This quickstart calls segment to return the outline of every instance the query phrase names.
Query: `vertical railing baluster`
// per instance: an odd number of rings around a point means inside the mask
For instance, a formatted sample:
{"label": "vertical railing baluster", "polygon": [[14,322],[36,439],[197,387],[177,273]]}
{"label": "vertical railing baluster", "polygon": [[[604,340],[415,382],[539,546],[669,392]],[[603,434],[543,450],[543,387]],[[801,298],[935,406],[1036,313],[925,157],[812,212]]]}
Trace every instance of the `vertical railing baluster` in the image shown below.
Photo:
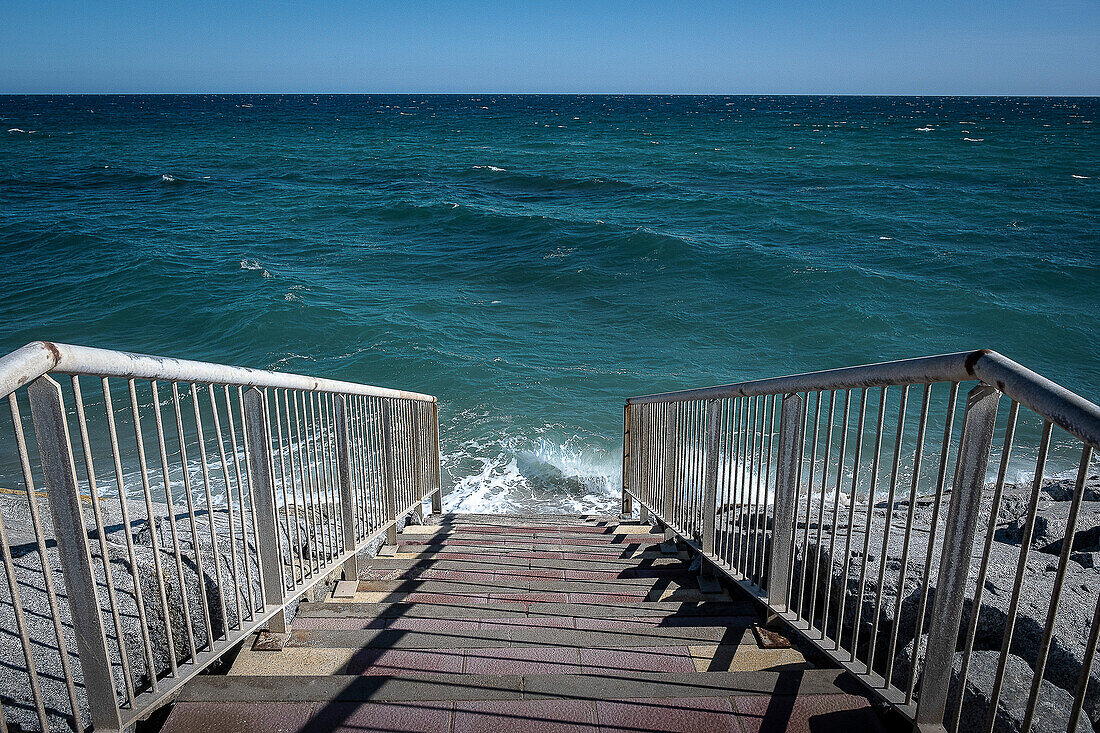
{"label": "vertical railing baluster", "polygon": [[386,531],[386,544],[396,549],[397,543],[397,486],[394,444],[395,440],[393,411],[391,399],[382,399],[381,403],[382,421],[383,465],[383,489],[385,512],[384,520],[390,524]]}
{"label": "vertical railing baluster", "polygon": [[928,648],[924,664],[916,720],[918,726],[942,728],[965,598],[966,580],[969,572],[995,424],[1000,392],[986,384],[979,384],[968,393],[961,435],[954,482],[946,525],[928,641]]}
{"label": "vertical railing baluster", "polygon": [[630,443],[631,436],[630,429],[630,404],[625,404],[624,409],[624,423],[622,457],[622,483],[621,510],[622,518],[627,519],[631,517],[633,512],[633,503],[630,493],[629,477]]}
{"label": "vertical railing baluster", "polygon": [[712,399],[707,402],[707,412],[706,464],[702,510],[702,551],[704,555],[714,556],[715,552],[715,520],[717,508],[718,465],[721,429],[722,399]]}
{"label": "vertical railing baluster", "polygon": [[280,544],[275,508],[275,493],[270,428],[265,408],[264,393],[258,388],[252,387],[244,395],[244,405],[248,444],[251,457],[249,468],[251,475],[251,486],[254,493],[254,511],[258,530],[257,545],[260,568],[264,581],[264,602],[267,607],[275,606],[280,608],[268,621],[268,630],[278,633],[286,633],[285,612],[283,608],[285,587],[282,576],[282,559],[279,552]]}
{"label": "vertical railing baluster", "polygon": [[[676,471],[676,460],[678,453],[678,437],[679,403],[668,403],[664,412],[661,435],[660,453],[664,460],[661,462],[662,474],[660,478],[660,487],[662,494],[662,514],[667,524],[672,522],[677,510],[676,503],[677,488]],[[675,534],[671,528],[666,528],[665,541],[675,541]]]}
{"label": "vertical railing baluster", "polygon": [[122,723],[92,568],[90,551],[81,508],[71,444],[60,385],[48,376],[41,376],[27,387],[43,474],[52,515],[60,565],[62,570],[92,724],[97,731],[121,731]]}
{"label": "vertical railing baluster", "polygon": [[430,448],[433,452],[432,461],[432,476],[434,483],[434,490],[431,495],[431,510],[434,515],[442,513],[441,457],[440,448],[438,402],[433,401],[431,407],[431,444]]}
{"label": "vertical railing baluster", "polygon": [[351,454],[345,397],[338,394],[334,396],[337,457],[339,473],[339,486],[342,527],[342,535],[345,551],[350,554],[343,564],[343,575],[346,580],[359,580],[356,547],[356,506],[351,473]]}
{"label": "vertical railing baluster", "polygon": [[802,460],[804,398],[799,394],[788,394],[783,397],[780,420],[776,481],[773,510],[773,522],[769,565],[767,573],[766,588],[769,605],[775,610],[788,611],[789,599],[789,561],[794,545],[795,501],[797,496],[799,467]]}

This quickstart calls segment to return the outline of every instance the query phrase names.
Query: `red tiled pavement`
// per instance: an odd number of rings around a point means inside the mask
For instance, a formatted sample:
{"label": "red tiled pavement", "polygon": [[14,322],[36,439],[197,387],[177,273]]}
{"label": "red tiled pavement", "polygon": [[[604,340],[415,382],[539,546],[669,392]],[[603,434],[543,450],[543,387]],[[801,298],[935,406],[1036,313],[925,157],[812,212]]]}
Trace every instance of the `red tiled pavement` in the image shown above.
{"label": "red tiled pavement", "polygon": [[649,593],[649,589],[645,589],[635,594],[620,593],[616,594],[576,592],[567,594],[569,603],[584,603],[606,605],[633,604],[645,599]]}
{"label": "red tiled pavement", "polygon": [[463,650],[437,651],[433,650],[365,648],[357,652],[347,665],[347,673],[372,676],[377,675],[412,674],[424,672],[461,673],[463,664]]}
{"label": "red tiled pavement", "polygon": [[851,695],[832,694],[828,695],[781,696],[768,697],[758,696],[736,697],[735,702],[738,715],[745,733],[781,733],[785,731],[811,731],[815,733],[876,733],[884,730],[877,716],[865,698]]}
{"label": "red tiled pavement", "polygon": [[505,648],[472,649],[465,652],[465,674],[514,675],[561,674],[575,674],[579,672],[577,661],[577,650],[572,648],[542,647],[511,647]]}
{"label": "red tiled pavement", "polygon": [[609,700],[596,702],[597,717],[601,732],[612,733],[625,733],[629,731],[643,731],[655,733],[743,733],[734,717],[729,697],[694,697],[684,698]]}
{"label": "red tiled pavement", "polygon": [[455,706],[453,733],[498,733],[502,731],[514,731],[518,733],[597,733],[595,705],[591,701],[555,700],[512,700],[457,702]]}
{"label": "red tiled pavement", "polygon": [[479,623],[477,619],[414,618],[413,618],[395,618],[390,620],[387,629],[392,630],[427,632],[454,631],[473,631],[479,629]]}
{"label": "red tiled pavement", "polygon": [[317,704],[309,728],[311,733],[444,733],[450,730],[453,703],[443,702],[362,703],[354,702],[331,702]]}
{"label": "red tiled pavement", "polygon": [[535,616],[531,617],[493,618],[480,620],[480,629],[536,628],[574,628],[574,618],[567,616]]}
{"label": "red tiled pavement", "polygon": [[607,649],[579,649],[579,656],[583,673],[628,673],[645,671],[658,672],[682,672],[691,673],[696,671],[687,646],[662,646]]}

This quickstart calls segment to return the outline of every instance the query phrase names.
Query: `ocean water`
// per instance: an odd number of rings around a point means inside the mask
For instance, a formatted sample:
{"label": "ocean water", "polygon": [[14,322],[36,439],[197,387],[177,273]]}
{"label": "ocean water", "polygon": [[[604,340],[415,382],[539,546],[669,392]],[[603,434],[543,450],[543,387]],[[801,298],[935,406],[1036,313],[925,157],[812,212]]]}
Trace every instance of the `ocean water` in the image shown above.
{"label": "ocean water", "polygon": [[509,96],[258,96],[0,97],[0,350],[43,339],[313,374],[428,392],[439,395],[447,507],[466,511],[603,510],[616,505],[623,398],[629,395],[965,349],[991,347],[1096,401],[1100,396],[1100,221],[1100,100],[1050,98]]}

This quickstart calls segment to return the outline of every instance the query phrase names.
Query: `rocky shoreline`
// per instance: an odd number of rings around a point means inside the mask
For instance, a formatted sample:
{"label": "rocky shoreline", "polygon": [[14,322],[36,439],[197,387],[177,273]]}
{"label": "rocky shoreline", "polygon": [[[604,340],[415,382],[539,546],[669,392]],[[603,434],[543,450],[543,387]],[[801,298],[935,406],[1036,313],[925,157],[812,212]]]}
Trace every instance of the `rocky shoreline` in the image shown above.
{"label": "rocky shoreline", "polygon": [[[874,669],[882,675],[893,664],[893,684],[905,690],[909,683],[921,604],[934,498],[917,499],[902,585],[903,533],[909,509],[907,500],[894,503],[890,536],[882,553],[888,508],[883,501],[873,507],[869,526],[866,505],[856,507],[852,524],[848,573],[844,578],[844,546],[847,539],[847,507],[841,507],[842,524],[832,541],[831,508],[827,503],[822,539],[818,547],[816,522],[811,518],[808,543],[804,543],[805,515],[797,519],[795,571],[791,605],[806,615],[813,597],[815,619],[821,618],[828,583],[830,636],[836,638],[835,622],[843,602],[845,624],[840,633],[843,647],[850,649],[859,615],[859,657],[866,660],[877,613],[878,625]],[[1034,732],[1065,731],[1084,659],[1100,589],[1100,475],[1087,480],[1054,623],[1048,659],[1038,700]],[[1034,529],[1015,615],[1015,628],[1000,698],[997,731],[1019,730],[1033,678],[1032,666],[1039,655],[1056,580],[1074,486],[1073,480],[1051,480],[1041,486]],[[1031,484],[1006,485],[994,527],[973,648],[968,668],[959,731],[984,724],[1011,605],[1032,488]],[[953,713],[964,656],[965,635],[971,621],[976,583],[985,548],[988,519],[993,512],[991,485],[985,493],[974,551],[948,710]],[[944,495],[932,551],[932,569],[919,644],[923,650],[933,606],[944,524],[951,493]],[[1092,671],[1079,731],[1091,731],[1100,720],[1100,673]],[[859,577],[868,525],[870,529],[862,596]],[[876,604],[879,572],[884,566],[881,604]],[[892,651],[890,641],[895,632],[899,641]],[[806,570],[806,583],[799,582]]]}
{"label": "rocky shoreline", "polygon": [[[882,502],[871,508],[869,539],[866,505],[855,506],[850,539],[847,533],[848,506],[839,506],[841,519],[835,538],[830,534],[832,508],[827,501],[820,544],[814,520],[807,529],[804,512],[796,521],[795,579],[792,603],[805,617],[812,597],[817,620],[825,611],[823,599],[829,596],[830,637],[836,638],[835,622],[843,603],[845,624],[839,632],[843,647],[850,648],[858,606],[861,659],[866,657],[874,621],[879,620],[874,669],[883,674],[892,665],[894,686],[907,688],[915,650],[934,499],[927,496],[916,501],[903,583],[899,583],[903,551],[902,531],[910,508],[905,500],[894,503],[891,532],[882,554],[888,507]],[[215,578],[220,570],[224,587],[232,588],[233,562],[223,540],[230,535],[230,519],[224,510],[196,513],[196,543],[192,541],[189,517],[177,507],[176,532],[184,557],[182,587],[178,575],[166,505],[154,505],[154,522],[146,521],[144,503],[130,501],[131,528],[155,668],[163,673],[170,663],[149,532],[156,531],[177,659],[190,656],[184,598],[196,647],[205,647],[207,634],[202,608],[205,600],[215,638],[222,636],[223,623],[235,628],[242,609],[259,596],[258,567],[244,563],[253,546],[241,539],[239,514],[232,519],[237,540],[237,590],[224,598],[224,616]],[[1034,732],[1064,731],[1083,662],[1100,588],[1100,476],[1088,477],[1054,624]],[[1000,698],[997,731],[1019,731],[1055,583],[1073,488],[1072,481],[1047,481],[1041,487],[1030,553],[1024,569],[1014,635]],[[982,725],[987,710],[1015,581],[1031,485],[1006,485],[993,534],[961,713],[960,731]],[[56,643],[27,498],[20,494],[0,494],[0,503],[43,696],[52,724],[61,724],[69,709]],[[103,501],[106,546],[131,676],[140,683],[148,680],[129,553],[117,499]],[[0,597],[0,657],[17,663],[0,667],[0,690],[10,726],[37,727],[11,601],[5,582]],[[58,595],[62,631],[69,649],[75,649],[64,584],[59,571],[46,498],[38,496],[37,503]],[[945,493],[932,550],[933,562],[920,645],[924,643],[934,601],[943,525],[951,498]],[[85,511],[101,608],[109,608],[99,536]],[[1085,701],[1086,718],[1077,730],[1089,732],[1100,719],[1100,673],[1093,672]],[[985,518],[976,539],[967,599],[974,597],[976,579],[985,549]],[[310,537],[310,525],[325,526],[326,517],[320,513],[309,521],[291,518],[291,537]],[[964,635],[960,635],[949,711],[953,711],[963,657]],[[109,652],[118,659],[117,634],[110,614],[104,614]],[[869,546],[862,595],[859,580],[865,540]],[[210,543],[210,522],[221,547],[217,563]],[[986,490],[981,517],[992,515],[991,490]],[[964,609],[964,632],[970,622],[973,604],[969,599]],[[845,541],[850,543],[847,578],[843,575]],[[881,604],[875,604],[880,568],[883,572]],[[81,685],[81,670],[72,656],[74,679]],[[115,664],[116,683],[122,688],[122,666]],[[201,580],[195,560],[196,547],[202,563]],[[294,567],[289,554],[283,554],[286,569]]]}
{"label": "rocky shoreline", "polygon": [[[154,666],[160,676],[169,669],[169,647],[165,632],[164,611],[167,607],[177,661],[191,657],[191,641],[200,652],[207,644],[206,612],[215,639],[223,638],[226,625],[231,631],[239,627],[239,617],[250,620],[249,608],[260,601],[260,588],[251,530],[242,538],[239,513],[232,518],[236,547],[236,587],[233,582],[234,559],[229,551],[230,519],[225,509],[195,512],[196,543],[192,541],[191,523],[186,511],[176,506],[176,536],[182,559],[177,567],[167,504],[154,504],[153,523],[147,522],[144,502],[128,501],[137,572],[133,572],[118,499],[102,499],[101,506],[105,531],[102,545],[89,507],[83,506],[101,609],[108,610],[110,593],[103,571],[103,544],[106,548],[130,676],[140,689],[148,686],[149,676],[133,578],[139,578]],[[9,541],[10,554],[50,729],[71,729],[69,706],[29,503],[25,494],[1,493],[0,506]],[[39,728],[24,663],[24,655],[7,581],[0,593],[0,659],[11,660],[11,664],[0,665],[0,691],[9,730]],[[58,613],[82,707],[82,672],[77,661],[69,606],[54,539],[49,506],[43,495],[36,501],[58,600]],[[103,613],[109,655],[113,659],[117,689],[124,689],[117,630],[111,613]],[[320,510],[308,523],[305,516],[289,517],[290,533],[295,542],[284,542],[285,549],[310,536],[312,526],[325,526],[326,515]],[[150,532],[157,532],[159,559],[165,583],[165,602],[161,602]],[[297,572],[298,565],[284,548],[284,571]],[[216,560],[210,540],[211,522],[220,550]],[[280,513],[279,531],[286,537],[287,525]],[[226,593],[224,599],[218,594],[218,573]],[[372,555],[381,543],[380,539],[366,551]],[[203,566],[200,577],[196,556]],[[81,714],[88,720],[86,707]]]}

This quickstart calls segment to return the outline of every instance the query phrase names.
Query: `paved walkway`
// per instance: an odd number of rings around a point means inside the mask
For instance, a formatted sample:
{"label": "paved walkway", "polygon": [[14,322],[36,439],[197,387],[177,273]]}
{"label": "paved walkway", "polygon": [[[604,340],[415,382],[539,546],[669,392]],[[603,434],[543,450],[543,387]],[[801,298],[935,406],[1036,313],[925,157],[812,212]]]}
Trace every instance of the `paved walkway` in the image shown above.
{"label": "paved walkway", "polygon": [[701,587],[685,553],[662,551],[660,534],[646,526],[605,517],[490,517],[479,514],[429,517],[427,525],[406,527],[394,556],[370,559],[352,596],[301,605],[281,651],[243,650],[227,676],[202,676],[188,684],[163,728],[170,733],[260,731],[585,732],[663,731],[721,733],[795,730],[852,733],[883,729],[865,697],[838,669],[815,668],[797,648],[762,648],[753,629],[758,614],[750,599],[733,598],[711,581]]}

